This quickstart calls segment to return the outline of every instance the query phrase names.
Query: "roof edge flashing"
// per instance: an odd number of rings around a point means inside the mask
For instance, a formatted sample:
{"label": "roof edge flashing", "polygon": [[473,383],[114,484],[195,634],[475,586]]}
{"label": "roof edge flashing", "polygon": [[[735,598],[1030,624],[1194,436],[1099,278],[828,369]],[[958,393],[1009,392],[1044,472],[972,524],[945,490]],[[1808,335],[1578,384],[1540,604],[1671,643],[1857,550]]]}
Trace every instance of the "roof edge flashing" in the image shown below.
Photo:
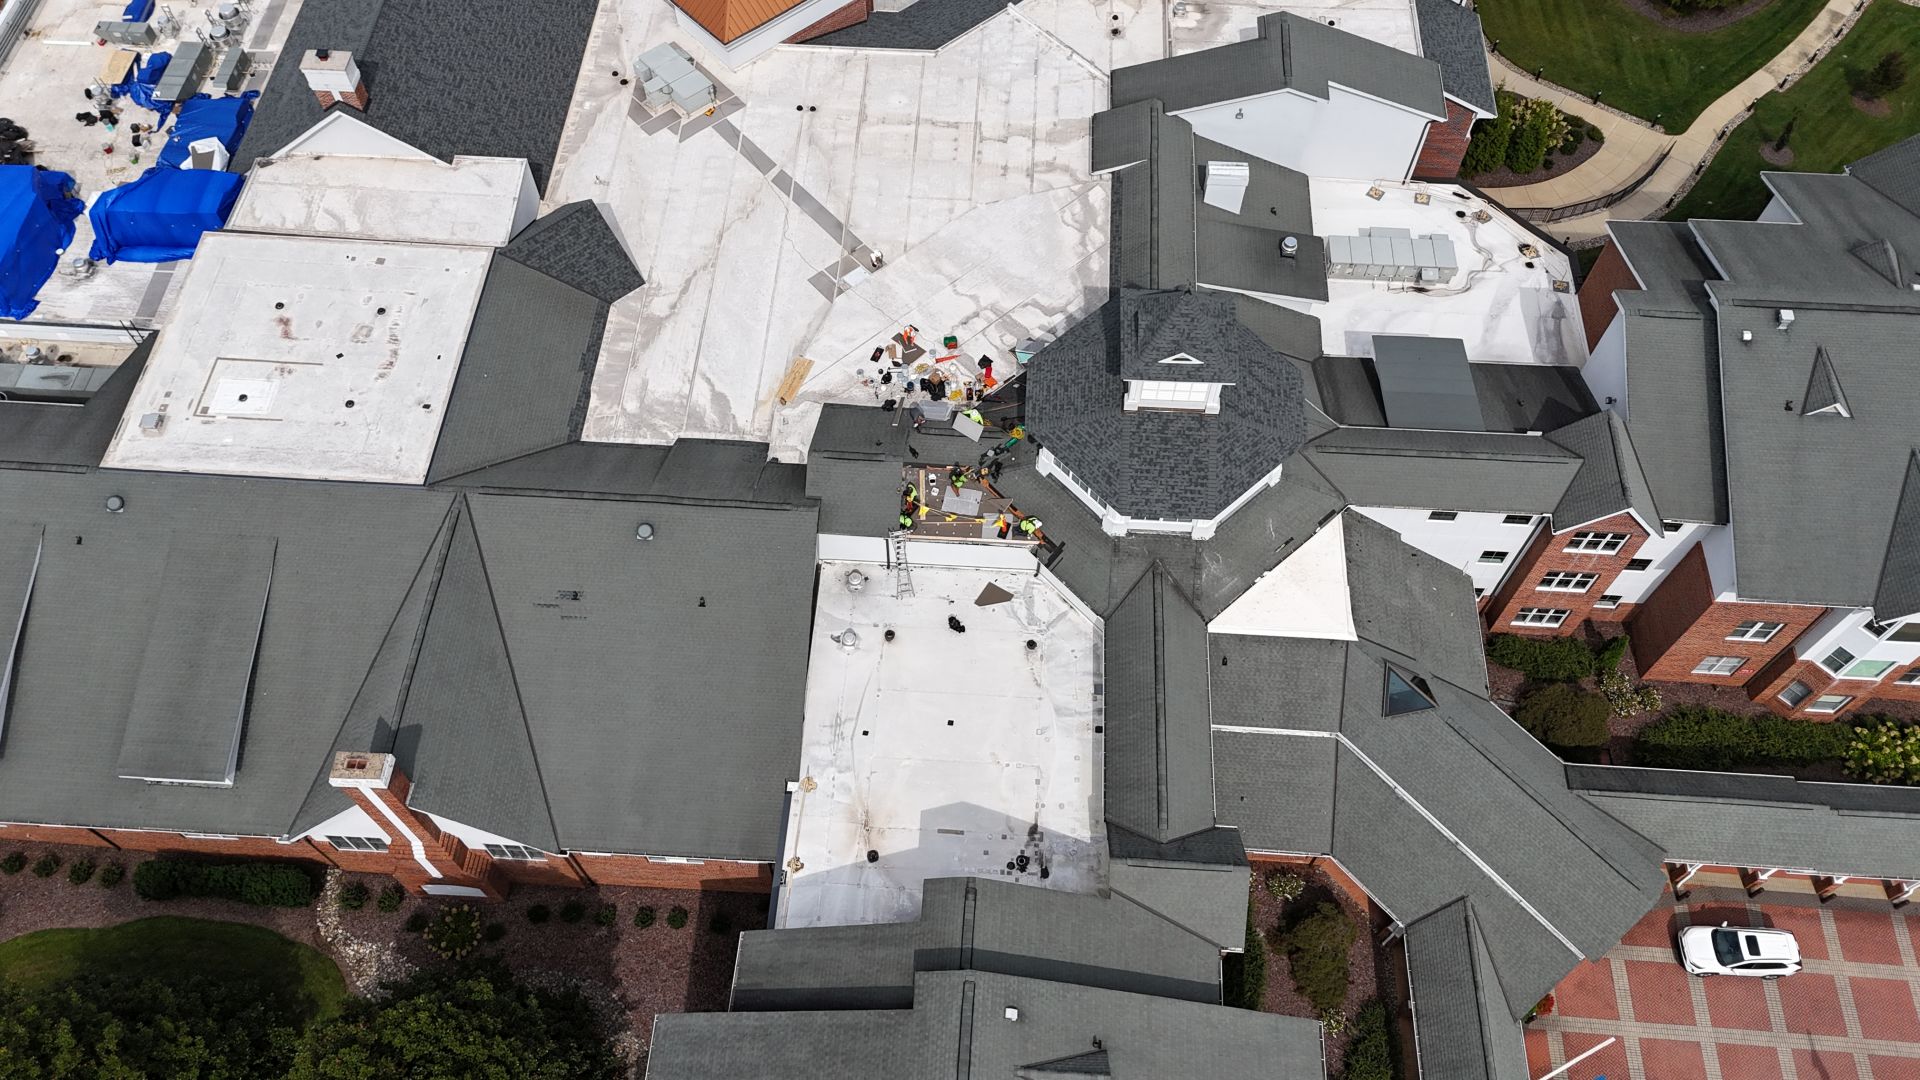
{"label": "roof edge flashing", "polygon": [[41,525],[34,530],[34,554],[24,584],[20,603],[6,652],[0,659],[0,737],[4,736],[6,721],[9,715],[13,683],[34,587],[45,548],[45,527]]}

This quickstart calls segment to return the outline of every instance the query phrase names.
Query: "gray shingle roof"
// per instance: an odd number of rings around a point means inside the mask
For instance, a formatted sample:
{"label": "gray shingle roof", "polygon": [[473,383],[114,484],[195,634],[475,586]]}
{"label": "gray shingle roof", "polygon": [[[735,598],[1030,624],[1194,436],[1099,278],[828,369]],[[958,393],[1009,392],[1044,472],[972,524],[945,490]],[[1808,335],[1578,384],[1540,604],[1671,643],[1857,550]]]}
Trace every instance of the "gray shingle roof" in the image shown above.
{"label": "gray shingle roof", "polygon": [[713,503],[805,505],[805,468],[767,459],[767,444],[682,439],[673,446],[568,443],[450,479],[444,483],[463,487],[641,496]]}
{"label": "gray shingle roof", "polygon": [[1098,165],[1131,158],[1145,145],[1144,164],[1119,169],[1111,178],[1110,278],[1114,288],[1171,289],[1191,287],[1198,281],[1195,244],[1197,176],[1191,127],[1186,121],[1166,115],[1159,101],[1148,101],[1113,111],[1128,114],[1122,123],[1094,121],[1092,160]]}
{"label": "gray shingle roof", "polygon": [[1487,431],[1464,343],[1456,338],[1377,334],[1372,339],[1374,351],[1373,366],[1388,424],[1393,427],[1466,431]]}
{"label": "gray shingle roof", "polygon": [[1559,532],[1631,509],[1655,536],[1664,535],[1660,514],[1652,496],[1652,490],[1633,447],[1625,422],[1613,411],[1597,413],[1548,435],[1549,440],[1581,456],[1582,464],[1554,510],[1554,528]]}
{"label": "gray shingle roof", "polygon": [[1920,137],[1910,137],[1855,162],[1846,169],[1849,174],[1913,214],[1920,215]]}
{"label": "gray shingle roof", "polygon": [[1414,0],[1422,54],[1440,66],[1445,93],[1490,117],[1497,111],[1494,91],[1480,18],[1472,8],[1456,0]]}
{"label": "gray shingle roof", "polygon": [[[123,419],[123,415],[156,339],[150,333],[85,404],[77,406],[11,401],[0,402],[0,463],[13,468],[92,468],[99,464]],[[137,423],[137,416],[127,421]]]}
{"label": "gray shingle roof", "polygon": [[1314,438],[1304,450],[1303,455],[1355,505],[1441,508],[1472,511],[1550,513],[1555,509],[1582,463],[1578,456],[1542,438],[1506,433],[1480,433],[1356,427],[1340,429]]}
{"label": "gray shingle roof", "polygon": [[805,43],[812,46],[922,50],[938,49],[1020,0],[939,0],[934,3],[914,3],[899,11],[874,11],[861,23],[810,39]]}
{"label": "gray shingle roof", "polygon": [[529,225],[492,259],[427,475],[432,484],[509,460],[576,441],[582,431],[609,305],[644,282],[596,206],[584,200],[562,207]]}
{"label": "gray shingle roof", "polygon": [[1509,1018],[1483,934],[1468,899],[1462,898],[1410,924],[1406,932],[1406,948],[1422,1074],[1455,1080],[1527,1080],[1530,1074],[1521,1028]]}
{"label": "gray shingle roof", "polygon": [[332,0],[301,6],[249,128],[229,168],[243,173],[256,157],[275,153],[326,115],[297,68],[304,52],[321,48],[352,52],[370,97],[367,110],[351,114],[443,161],[459,155],[525,158],[543,192],[551,172],[598,3],[593,0],[557,0],[544,4],[535,20],[513,5],[470,5],[451,0]]}
{"label": "gray shingle roof", "polygon": [[[1315,233],[1308,178],[1305,174],[1204,138],[1193,138],[1194,190],[1199,201],[1195,209],[1194,241],[1199,281],[1211,286],[1314,300],[1327,299],[1325,240]],[[1246,164],[1249,180],[1238,213],[1204,202],[1205,179],[1210,161]],[[1282,255],[1282,241],[1290,236],[1299,244],[1296,256]]]}
{"label": "gray shingle roof", "polygon": [[[1217,949],[1244,948],[1249,871],[1243,850],[1235,863],[1184,862],[1162,859],[1111,859],[1108,868],[1108,885],[1113,895],[1130,901],[1161,920],[1210,943]],[[1238,852],[1237,829],[1221,829],[1212,831],[1233,838]]]}
{"label": "gray shingle roof", "polygon": [[1129,298],[1123,294],[1082,320],[1037,355],[1027,373],[1027,425],[1065,468],[1107,505],[1133,517],[1184,520],[1212,518],[1255,486],[1299,446],[1305,436],[1301,377],[1295,368],[1236,320],[1231,299],[1203,292],[1183,303],[1206,324],[1195,334],[1216,336],[1237,374],[1234,384],[1223,389],[1219,414],[1149,409],[1124,411],[1125,384],[1121,374],[1132,324],[1122,325]]}
{"label": "gray shingle roof", "polygon": [[1107,618],[1105,646],[1107,700],[1105,754],[1105,808],[1108,819],[1161,843],[1211,828],[1214,824],[1211,749],[1208,704],[1208,656],[1206,624],[1163,566],[1154,565]]}
{"label": "gray shingle roof", "polygon": [[1515,364],[1479,362],[1469,365],[1487,430],[1513,432],[1552,432],[1596,412],[1598,408],[1579,367],[1544,364]]}
{"label": "gray shingle roof", "polygon": [[1874,608],[1880,619],[1894,618],[1920,611],[1920,450],[1916,450],[1909,461],[1889,533],[1888,545],[1874,599]]}
{"label": "gray shingle roof", "polygon": [[1439,119],[1446,117],[1439,64],[1286,11],[1260,17],[1257,38],[1113,70],[1111,81],[1111,102],[1116,107],[1156,97],[1174,112],[1290,89],[1327,100],[1331,82]]}

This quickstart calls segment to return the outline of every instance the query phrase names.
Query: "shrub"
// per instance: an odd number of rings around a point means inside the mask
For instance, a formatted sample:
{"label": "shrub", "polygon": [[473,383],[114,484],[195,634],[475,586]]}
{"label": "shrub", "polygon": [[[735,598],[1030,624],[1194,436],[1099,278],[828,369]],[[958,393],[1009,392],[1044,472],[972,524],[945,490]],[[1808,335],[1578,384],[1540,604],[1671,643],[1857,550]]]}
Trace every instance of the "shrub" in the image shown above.
{"label": "shrub", "polygon": [[1339,1009],[1323,1010],[1318,1018],[1324,1029],[1327,1037],[1337,1039],[1346,1030],[1349,1020],[1346,1014]]}
{"label": "shrub", "polygon": [[1585,124],[1571,126],[1565,138],[1557,147],[1557,152],[1563,155],[1571,155],[1577,152],[1580,147],[1587,139],[1587,129]]}
{"label": "shrub", "polygon": [[617,906],[608,902],[599,906],[594,914],[594,921],[596,925],[603,927],[610,927],[614,925],[617,919]]}
{"label": "shrub", "polygon": [[94,875],[97,865],[89,859],[83,859],[69,866],[68,873],[69,881],[75,885],[81,885],[87,883]]}
{"label": "shrub", "polygon": [[28,861],[25,854],[17,851],[7,855],[4,859],[0,859],[0,870],[9,875],[14,875],[24,869]]}
{"label": "shrub", "polygon": [[256,906],[304,907],[312,903],[315,895],[313,876],[306,868],[287,864],[258,862],[240,863],[209,863],[171,859],[153,859],[140,864],[133,873],[136,894],[145,900],[164,901],[182,897],[205,897],[229,899]]}
{"label": "shrub", "polygon": [[1223,957],[1223,1003],[1228,1006],[1257,1011],[1263,1006],[1266,977],[1267,947],[1256,925],[1253,904],[1249,898],[1244,951],[1239,954],[1228,954]]}
{"label": "shrub", "polygon": [[98,884],[102,887],[110,888],[115,886],[125,877],[125,869],[120,863],[110,862],[100,868],[97,878]]}
{"label": "shrub", "polygon": [[1582,642],[1569,638],[1534,638],[1508,634],[1494,635],[1488,646],[1487,655],[1490,662],[1518,671],[1532,679],[1543,681],[1568,681],[1593,674],[1595,658],[1591,650]]}
{"label": "shrub", "polygon": [[1920,727],[1898,724],[1887,719],[1870,725],[1855,727],[1844,754],[1844,764],[1849,776],[1880,784],[1920,784]]}
{"label": "shrub", "polygon": [[457,905],[442,910],[432,918],[425,932],[425,939],[429,947],[443,958],[452,960],[462,958],[478,944],[481,933],[481,923],[478,911],[470,905]]}
{"label": "shrub", "polygon": [[389,913],[397,911],[402,906],[406,894],[404,888],[396,883],[388,886],[382,890],[376,902],[376,906],[379,911]]}
{"label": "shrub", "polygon": [[1497,95],[1497,117],[1475,125],[1461,168],[1462,174],[1470,177],[1498,169],[1505,163],[1514,125],[1514,106],[1518,96],[1501,90]]}
{"label": "shrub", "polygon": [[666,919],[667,925],[673,929],[680,929],[686,927],[689,917],[688,910],[680,905],[676,905],[670,909]]}
{"label": "shrub", "polygon": [[49,852],[44,854],[33,863],[32,871],[35,876],[45,878],[52,876],[62,863],[57,854]]}
{"label": "shrub", "polygon": [[1266,876],[1266,886],[1270,895],[1283,904],[1297,900],[1303,895],[1307,887],[1307,881],[1299,875],[1284,871],[1273,871]]}
{"label": "shrub", "polygon": [[1300,994],[1322,1015],[1340,1010],[1344,1003],[1348,987],[1350,950],[1358,932],[1352,920],[1337,904],[1329,901],[1318,904],[1312,912],[1301,917],[1280,932],[1280,945],[1288,959],[1292,979]]}
{"label": "shrub", "polygon": [[1635,761],[1639,765],[1665,768],[1723,770],[1755,765],[1800,766],[1841,760],[1853,735],[1853,725],[1845,722],[1819,722],[1781,717],[1768,713],[1744,715],[1706,706],[1678,706],[1639,732],[1635,744]]}
{"label": "shrub", "polygon": [[1664,702],[1658,688],[1650,686],[1636,686],[1626,674],[1616,671],[1609,671],[1600,677],[1599,686],[1602,697],[1607,701],[1613,715],[1620,717],[1631,717],[1641,713],[1658,711]]}
{"label": "shrub", "polygon": [[1898,51],[1889,51],[1881,56],[1873,68],[1862,71],[1848,71],[1849,81],[1855,94],[1864,99],[1878,99],[1905,85],[1908,75],[1907,62],[1904,54]]}
{"label": "shrub", "polygon": [[576,924],[582,921],[586,913],[586,906],[579,900],[569,900],[561,907],[560,916],[562,921],[571,924]]}
{"label": "shrub", "polygon": [[1581,692],[1571,683],[1551,683],[1534,690],[1523,699],[1515,713],[1515,719],[1541,742],[1554,747],[1579,747],[1604,745],[1608,738],[1608,704],[1605,698]]}
{"label": "shrub", "polygon": [[365,884],[356,882],[344,885],[337,895],[338,906],[344,910],[361,910],[370,898],[370,890]]}
{"label": "shrub", "polygon": [[1605,133],[1599,126],[1590,124],[1587,131],[1589,139],[1599,145],[1604,144],[1606,138]]}
{"label": "shrub", "polygon": [[642,905],[637,909],[634,916],[633,923],[636,927],[643,928],[651,926],[655,922],[656,914],[654,907]]}
{"label": "shrub", "polygon": [[481,940],[488,943],[496,942],[504,938],[508,932],[505,925],[499,922],[488,922],[482,931]]}
{"label": "shrub", "polygon": [[545,904],[533,904],[526,911],[526,916],[529,922],[535,924],[542,924],[548,922],[551,912]]}
{"label": "shrub", "polygon": [[1556,107],[1549,101],[1538,99],[1522,99],[1515,107],[1513,131],[1507,148],[1506,164],[1511,171],[1518,174],[1529,173],[1540,169],[1549,151],[1565,140],[1569,126]]}
{"label": "shrub", "polygon": [[716,909],[710,916],[708,929],[711,933],[722,936],[727,936],[734,932],[731,917],[724,909]]}
{"label": "shrub", "polygon": [[426,930],[431,921],[429,913],[421,909],[417,909],[408,916],[404,927],[410,933],[421,933]]}
{"label": "shrub", "polygon": [[1351,1025],[1352,1036],[1347,1048],[1340,1080],[1393,1080],[1395,1073],[1391,1018],[1384,1004],[1376,999],[1362,1007]]}
{"label": "shrub", "polygon": [[1596,655],[1593,664],[1594,673],[1603,676],[1617,670],[1628,649],[1630,642],[1629,636],[1624,633],[1616,637],[1609,639]]}

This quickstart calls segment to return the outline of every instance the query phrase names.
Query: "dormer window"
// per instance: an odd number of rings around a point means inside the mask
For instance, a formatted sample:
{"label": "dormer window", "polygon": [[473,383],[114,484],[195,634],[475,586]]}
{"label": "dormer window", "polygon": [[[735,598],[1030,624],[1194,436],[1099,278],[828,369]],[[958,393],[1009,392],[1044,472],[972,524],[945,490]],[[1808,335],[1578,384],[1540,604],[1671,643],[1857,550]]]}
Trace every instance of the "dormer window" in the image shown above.
{"label": "dormer window", "polygon": [[1167,409],[1218,414],[1220,408],[1220,395],[1224,384],[1195,381],[1171,381],[1135,379],[1128,381],[1124,407],[1128,412],[1143,409]]}

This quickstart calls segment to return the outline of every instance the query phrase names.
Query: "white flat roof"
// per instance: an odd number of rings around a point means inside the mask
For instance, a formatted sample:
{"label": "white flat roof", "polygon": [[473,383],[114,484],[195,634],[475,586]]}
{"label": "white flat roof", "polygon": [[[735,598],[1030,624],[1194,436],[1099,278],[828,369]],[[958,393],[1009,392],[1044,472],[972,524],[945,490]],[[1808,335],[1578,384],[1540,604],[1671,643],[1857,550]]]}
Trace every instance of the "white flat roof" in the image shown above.
{"label": "white flat roof", "polygon": [[[1444,285],[1419,287],[1370,281],[1330,280],[1328,301],[1308,309],[1320,319],[1324,350],[1328,355],[1370,357],[1375,333],[1461,338],[1471,361],[1584,366],[1588,354],[1569,259],[1498,208],[1458,186],[1440,183],[1373,184],[1363,181],[1311,178],[1310,191],[1315,232],[1321,236],[1356,235],[1361,228],[1387,227],[1408,229],[1414,236],[1445,235],[1451,239],[1460,270]],[[1375,185],[1384,190],[1377,201],[1366,194]],[[1428,205],[1415,203],[1417,193],[1432,197]],[[1474,220],[1480,210],[1491,214],[1488,222]],[[1520,251],[1523,243],[1536,251],[1532,256]],[[1567,283],[1565,291],[1555,291],[1555,281]]]}
{"label": "white flat roof", "polygon": [[[112,468],[412,483],[423,482],[492,252],[488,249],[214,232],[206,234],[185,272],[178,318],[160,334],[104,463]],[[148,413],[166,417],[157,428],[142,427]]]}
{"label": "white flat roof", "polygon": [[1357,640],[1347,573],[1347,556],[1344,534],[1344,518],[1336,516],[1260,579],[1208,624],[1209,633],[1347,640]]}
{"label": "white flat roof", "polygon": [[1168,22],[1173,55],[1180,55],[1255,37],[1257,20],[1265,14],[1287,11],[1416,55],[1422,55],[1412,0],[1289,0],[1285,2],[1248,2],[1244,0],[1187,0],[1182,13],[1170,14]]}
{"label": "white flat roof", "polygon": [[539,201],[526,161],[517,158],[455,157],[451,164],[428,158],[293,154],[282,158],[261,160],[252,168],[226,227],[231,230],[390,241],[485,246],[505,245]]}
{"label": "white flat roof", "polygon": [[[999,13],[936,53],[778,46],[735,73],[709,66],[721,96],[714,118],[657,115],[611,78],[583,80],[547,197],[549,204],[590,197],[605,204],[634,249],[647,284],[612,307],[584,432],[593,441],[664,443],[681,436],[775,440],[775,454],[794,461],[805,449],[819,401],[876,401],[855,370],[879,341],[912,323],[930,343],[954,333],[964,354],[1008,359],[1011,345],[1078,316],[1107,284],[1105,183],[1089,175],[1091,117],[1109,103],[1104,68],[1061,42],[1081,39],[1111,50],[1108,6],[1034,0],[1048,30],[1018,9]],[[701,57],[665,0],[618,0],[603,6],[586,67],[627,71],[637,53],[672,40]],[[815,361],[800,395],[804,423],[782,427],[774,393],[796,356]],[[1157,13],[1123,44],[1139,49],[1159,41]]]}
{"label": "white flat roof", "polygon": [[[877,563],[822,562],[808,682],[799,789],[793,793],[782,862],[788,870],[774,927],[909,921],[918,914],[922,884],[927,878],[973,874],[1085,894],[1101,887],[1105,874],[1101,738],[1094,731],[1103,632],[1097,621],[1032,571],[913,566],[915,596],[896,600],[891,573]],[[1013,596],[1008,602],[976,607],[983,590],[994,585]],[[850,592],[845,579],[851,569],[869,576],[862,592]],[[850,627],[859,638],[851,650],[831,639]],[[962,620],[964,634],[948,628],[949,615]]]}

